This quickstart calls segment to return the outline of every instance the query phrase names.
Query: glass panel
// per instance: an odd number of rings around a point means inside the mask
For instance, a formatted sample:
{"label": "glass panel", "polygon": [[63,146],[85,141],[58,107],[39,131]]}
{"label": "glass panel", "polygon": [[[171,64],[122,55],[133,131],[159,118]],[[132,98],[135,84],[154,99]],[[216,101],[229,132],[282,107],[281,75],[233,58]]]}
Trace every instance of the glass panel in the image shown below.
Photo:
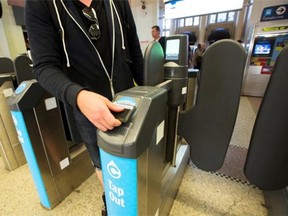
{"label": "glass panel", "polygon": [[193,20],[193,18],[191,17],[187,18],[185,20],[185,26],[192,26]]}
{"label": "glass panel", "polygon": [[199,24],[199,20],[200,20],[199,16],[195,17],[194,16],[194,21],[193,25],[196,26],[200,25]]}
{"label": "glass panel", "polygon": [[209,23],[212,24],[210,23],[215,23],[216,21],[216,14],[213,14],[209,16]]}
{"label": "glass panel", "polygon": [[170,29],[171,24],[171,20],[169,19],[167,20],[165,20],[165,29]]}
{"label": "glass panel", "polygon": [[217,17],[217,22],[226,22],[227,17],[227,13],[219,13]]}
{"label": "glass panel", "polygon": [[182,18],[183,19],[179,19],[178,22],[178,27],[184,27],[184,19]]}
{"label": "glass panel", "polygon": [[169,36],[170,35],[170,31],[164,31],[164,36]]}
{"label": "glass panel", "polygon": [[162,20],[162,28],[165,29],[165,21],[167,20],[163,19]]}
{"label": "glass panel", "polygon": [[228,17],[227,21],[230,22],[234,21],[235,17],[235,11],[231,12],[228,13]]}

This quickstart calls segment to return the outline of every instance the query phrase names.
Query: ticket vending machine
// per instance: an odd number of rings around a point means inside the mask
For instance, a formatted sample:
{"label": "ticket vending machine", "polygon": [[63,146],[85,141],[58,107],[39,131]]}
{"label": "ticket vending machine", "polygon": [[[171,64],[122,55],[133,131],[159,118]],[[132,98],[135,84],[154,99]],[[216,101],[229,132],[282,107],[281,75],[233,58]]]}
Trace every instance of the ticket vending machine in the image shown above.
{"label": "ticket vending machine", "polygon": [[[100,147],[101,161],[104,179],[108,215],[147,215],[168,214],[171,208],[186,166],[189,159],[189,150],[188,145],[179,143],[180,139],[176,137],[179,106],[184,103],[187,90],[187,51],[187,35],[178,35],[167,38],[166,47],[166,58],[164,63],[164,56],[160,54],[161,47],[156,43],[149,46],[145,55],[145,60],[149,62],[150,56],[154,56],[155,62],[163,62],[163,64],[145,64],[145,71],[150,72],[151,76],[154,75],[151,79],[155,81],[155,77],[164,77],[165,81],[154,86],[135,87],[117,94],[114,99],[114,103],[124,107],[125,111],[114,116],[124,123],[120,127],[108,132],[98,132],[98,143]],[[151,73],[152,69],[155,74]],[[163,73],[161,75],[155,73]]]}
{"label": "ticket vending machine", "polygon": [[261,22],[256,24],[253,31],[251,35],[247,60],[245,69],[245,73],[243,89],[243,95],[263,97],[265,91],[274,67],[277,58],[279,54],[284,47],[288,45],[288,29],[287,20],[269,21]]}
{"label": "ticket vending machine", "polygon": [[61,116],[56,99],[42,89],[35,79],[27,81],[23,81],[17,88],[13,94],[8,100],[12,116],[17,132],[21,144],[31,173],[40,199],[41,205],[47,209],[53,209],[59,203],[92,174],[94,173],[94,168],[91,163],[87,150],[83,145],[75,149],[69,149],[65,135]]}

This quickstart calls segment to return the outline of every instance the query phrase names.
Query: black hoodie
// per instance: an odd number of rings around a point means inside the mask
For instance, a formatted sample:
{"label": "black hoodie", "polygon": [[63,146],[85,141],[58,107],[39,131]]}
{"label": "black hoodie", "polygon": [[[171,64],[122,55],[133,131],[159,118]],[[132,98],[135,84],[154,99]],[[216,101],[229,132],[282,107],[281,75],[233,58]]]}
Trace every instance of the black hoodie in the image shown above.
{"label": "black hoodie", "polygon": [[[48,91],[62,101],[76,108],[76,98],[78,93],[83,89],[87,89],[112,99],[113,94],[124,90],[134,86],[133,77],[138,85],[143,85],[143,59],[134,21],[129,4],[127,0],[104,0],[104,6],[107,18],[109,37],[107,47],[107,52],[111,52],[111,71],[106,70],[101,55],[88,36],[87,29],[77,9],[72,0],[46,0],[44,1],[26,0],[25,15],[26,28],[27,28],[33,63],[33,70],[36,78],[41,85]],[[113,56],[113,42],[115,42]]]}

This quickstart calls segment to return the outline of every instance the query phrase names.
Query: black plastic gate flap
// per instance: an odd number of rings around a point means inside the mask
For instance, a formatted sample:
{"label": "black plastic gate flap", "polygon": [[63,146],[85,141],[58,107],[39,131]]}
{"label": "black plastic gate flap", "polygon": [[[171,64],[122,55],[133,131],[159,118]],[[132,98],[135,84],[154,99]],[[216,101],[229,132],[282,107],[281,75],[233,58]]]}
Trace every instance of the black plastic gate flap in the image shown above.
{"label": "black plastic gate flap", "polygon": [[254,184],[260,188],[266,190],[275,190],[283,188],[288,185],[288,47],[286,46],[281,52],[278,57],[264,96],[262,103],[257,116],[252,135],[249,149],[244,171],[247,178]]}
{"label": "black plastic gate flap", "polygon": [[178,134],[186,139],[190,146],[190,155],[193,162],[198,168],[209,171],[214,171],[219,169],[223,164],[232,134],[236,120],[241,92],[243,75],[246,56],[244,48],[238,43],[232,40],[226,39],[214,43],[207,49],[203,56],[201,72],[201,78],[196,103],[193,108],[180,114],[179,119],[179,125]]}

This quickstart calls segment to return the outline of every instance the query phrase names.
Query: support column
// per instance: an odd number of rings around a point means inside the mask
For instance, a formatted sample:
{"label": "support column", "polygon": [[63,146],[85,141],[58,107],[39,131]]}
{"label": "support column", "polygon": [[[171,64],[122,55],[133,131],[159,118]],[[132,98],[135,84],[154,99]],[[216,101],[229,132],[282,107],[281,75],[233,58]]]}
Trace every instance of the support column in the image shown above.
{"label": "support column", "polygon": [[205,42],[206,27],[207,25],[207,17],[209,16],[200,16],[200,20],[199,31],[199,35],[198,42],[201,43]]}
{"label": "support column", "polygon": [[3,11],[3,15],[1,20],[0,21],[1,22],[0,27],[0,39],[1,37],[0,54],[4,53],[3,54],[3,56],[10,57],[12,60],[20,54],[25,53],[27,52],[22,28],[21,26],[17,26],[15,20],[13,12],[12,7],[7,4],[7,1],[1,0]]}

